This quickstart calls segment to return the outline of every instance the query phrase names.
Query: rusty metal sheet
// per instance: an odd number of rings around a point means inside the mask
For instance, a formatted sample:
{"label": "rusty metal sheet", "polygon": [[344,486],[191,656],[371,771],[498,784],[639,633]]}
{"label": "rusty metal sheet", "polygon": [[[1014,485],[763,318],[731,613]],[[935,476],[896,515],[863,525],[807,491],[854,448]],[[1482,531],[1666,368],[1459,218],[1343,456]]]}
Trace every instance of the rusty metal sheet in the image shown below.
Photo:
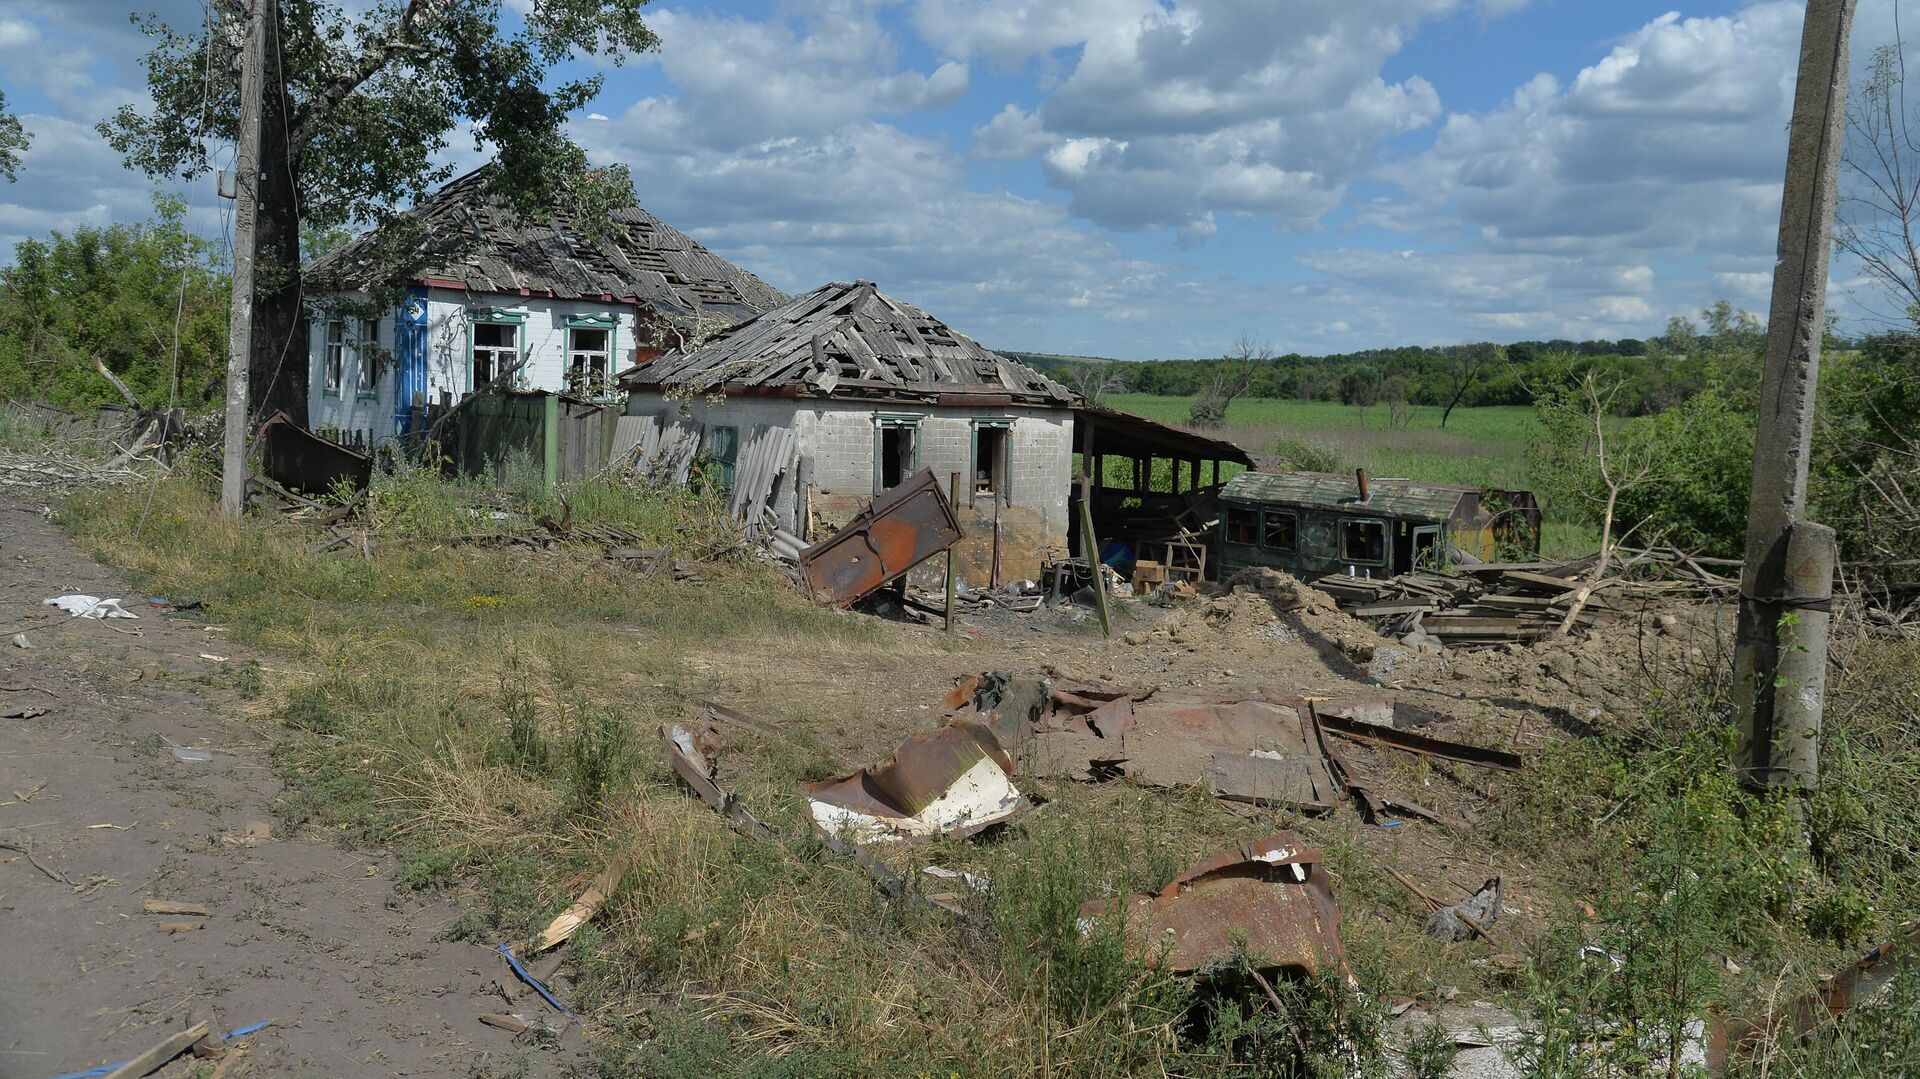
{"label": "rusty metal sheet", "polygon": [[899,485],[874,498],[865,509],[831,537],[800,552],[797,559],[813,594],[844,607],[909,571],[914,566],[958,542],[964,534],[954,510],[930,469],[922,469]]}
{"label": "rusty metal sheet", "polygon": [[1414,731],[1385,726],[1339,715],[1338,709],[1326,708],[1316,703],[1314,707],[1315,719],[1321,728],[1358,741],[1383,745],[1421,755],[1432,756],[1464,763],[1516,771],[1523,766],[1523,759],[1517,754],[1507,751],[1480,747],[1419,734]]}
{"label": "rusty metal sheet", "polygon": [[310,497],[325,496],[343,481],[356,493],[366,490],[370,482],[372,465],[370,457],[306,430],[283,411],[276,411],[258,425],[254,446],[261,458],[263,475],[287,490]]}
{"label": "rusty metal sheet", "polygon": [[815,828],[826,835],[846,835],[859,842],[925,838],[940,834],[963,837],[1010,818],[1025,804],[1012,779],[1012,763],[987,726],[974,719],[959,718],[936,730],[910,737],[887,759],[843,778],[804,786]]}
{"label": "rusty metal sheet", "polygon": [[1121,913],[1126,934],[1149,954],[1161,958],[1174,973],[1201,972],[1232,959],[1244,946],[1257,970],[1295,970],[1312,977],[1324,971],[1348,974],[1339,932],[1339,915],[1319,851],[1309,848],[1292,832],[1279,832],[1195,864],[1157,895],[1136,895],[1117,901],[1123,905],[1117,913],[1112,899],[1088,901],[1079,907],[1083,929],[1090,930],[1095,920]]}

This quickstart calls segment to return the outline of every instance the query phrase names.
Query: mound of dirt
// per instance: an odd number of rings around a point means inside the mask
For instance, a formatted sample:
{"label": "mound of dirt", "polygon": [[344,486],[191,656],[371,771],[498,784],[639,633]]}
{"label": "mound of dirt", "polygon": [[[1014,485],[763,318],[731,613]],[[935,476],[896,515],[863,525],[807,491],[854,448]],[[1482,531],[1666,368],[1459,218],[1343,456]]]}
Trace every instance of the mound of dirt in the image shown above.
{"label": "mound of dirt", "polygon": [[1266,598],[1275,610],[1289,612],[1308,610],[1338,614],[1337,604],[1329,594],[1312,587],[1281,571],[1266,567],[1250,567],[1239,572],[1223,583],[1229,594],[1252,594]]}

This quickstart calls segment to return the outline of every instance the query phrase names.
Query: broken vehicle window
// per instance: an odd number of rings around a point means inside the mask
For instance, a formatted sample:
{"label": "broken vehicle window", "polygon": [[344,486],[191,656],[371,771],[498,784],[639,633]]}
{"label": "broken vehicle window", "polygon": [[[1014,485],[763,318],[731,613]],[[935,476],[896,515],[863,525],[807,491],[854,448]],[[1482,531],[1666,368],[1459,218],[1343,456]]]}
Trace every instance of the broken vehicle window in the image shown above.
{"label": "broken vehicle window", "polygon": [[1229,507],[1226,512],[1227,532],[1227,542],[1252,544],[1258,541],[1258,513],[1254,510],[1247,508]]}
{"label": "broken vehicle window", "polygon": [[1383,564],[1385,559],[1385,527],[1383,522],[1375,520],[1349,520],[1342,523],[1341,558],[1348,562],[1358,564]]}
{"label": "broken vehicle window", "polygon": [[1266,548],[1288,552],[1296,551],[1297,546],[1297,516],[1289,511],[1266,511],[1263,515],[1264,525],[1262,543]]}

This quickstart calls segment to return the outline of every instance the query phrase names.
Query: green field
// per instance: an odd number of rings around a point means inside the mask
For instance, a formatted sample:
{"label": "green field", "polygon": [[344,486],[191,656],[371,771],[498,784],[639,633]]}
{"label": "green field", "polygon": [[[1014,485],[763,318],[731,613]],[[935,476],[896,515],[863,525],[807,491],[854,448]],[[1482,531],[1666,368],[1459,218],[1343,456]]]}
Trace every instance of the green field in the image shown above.
{"label": "green field", "polygon": [[[1530,489],[1536,487],[1528,471],[1527,448],[1537,429],[1533,409],[1522,406],[1456,408],[1445,429],[1440,428],[1441,408],[1417,405],[1401,426],[1385,404],[1363,409],[1337,403],[1263,398],[1236,400],[1229,409],[1227,426],[1206,433],[1224,436],[1257,455],[1287,459],[1266,467],[1290,467],[1300,442],[1320,452],[1342,471],[1363,466],[1376,476],[1473,485]],[[1597,531],[1546,505],[1547,523],[1542,552],[1552,558],[1588,554],[1597,544]],[[1106,398],[1102,403],[1164,422],[1185,425],[1190,398],[1126,393]]]}

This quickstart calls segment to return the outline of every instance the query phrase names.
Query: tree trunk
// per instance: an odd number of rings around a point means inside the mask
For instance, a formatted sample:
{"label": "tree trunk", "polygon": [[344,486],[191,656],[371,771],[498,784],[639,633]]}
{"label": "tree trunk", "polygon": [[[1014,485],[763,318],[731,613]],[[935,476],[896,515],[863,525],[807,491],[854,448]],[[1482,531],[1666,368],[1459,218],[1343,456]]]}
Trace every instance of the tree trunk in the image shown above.
{"label": "tree trunk", "polygon": [[276,27],[271,27],[266,60],[258,184],[256,302],[249,368],[251,397],[250,414],[255,420],[282,409],[300,425],[308,423],[308,347],[302,305],[300,247],[300,215],[297,184],[299,161],[288,139],[287,106]]}

